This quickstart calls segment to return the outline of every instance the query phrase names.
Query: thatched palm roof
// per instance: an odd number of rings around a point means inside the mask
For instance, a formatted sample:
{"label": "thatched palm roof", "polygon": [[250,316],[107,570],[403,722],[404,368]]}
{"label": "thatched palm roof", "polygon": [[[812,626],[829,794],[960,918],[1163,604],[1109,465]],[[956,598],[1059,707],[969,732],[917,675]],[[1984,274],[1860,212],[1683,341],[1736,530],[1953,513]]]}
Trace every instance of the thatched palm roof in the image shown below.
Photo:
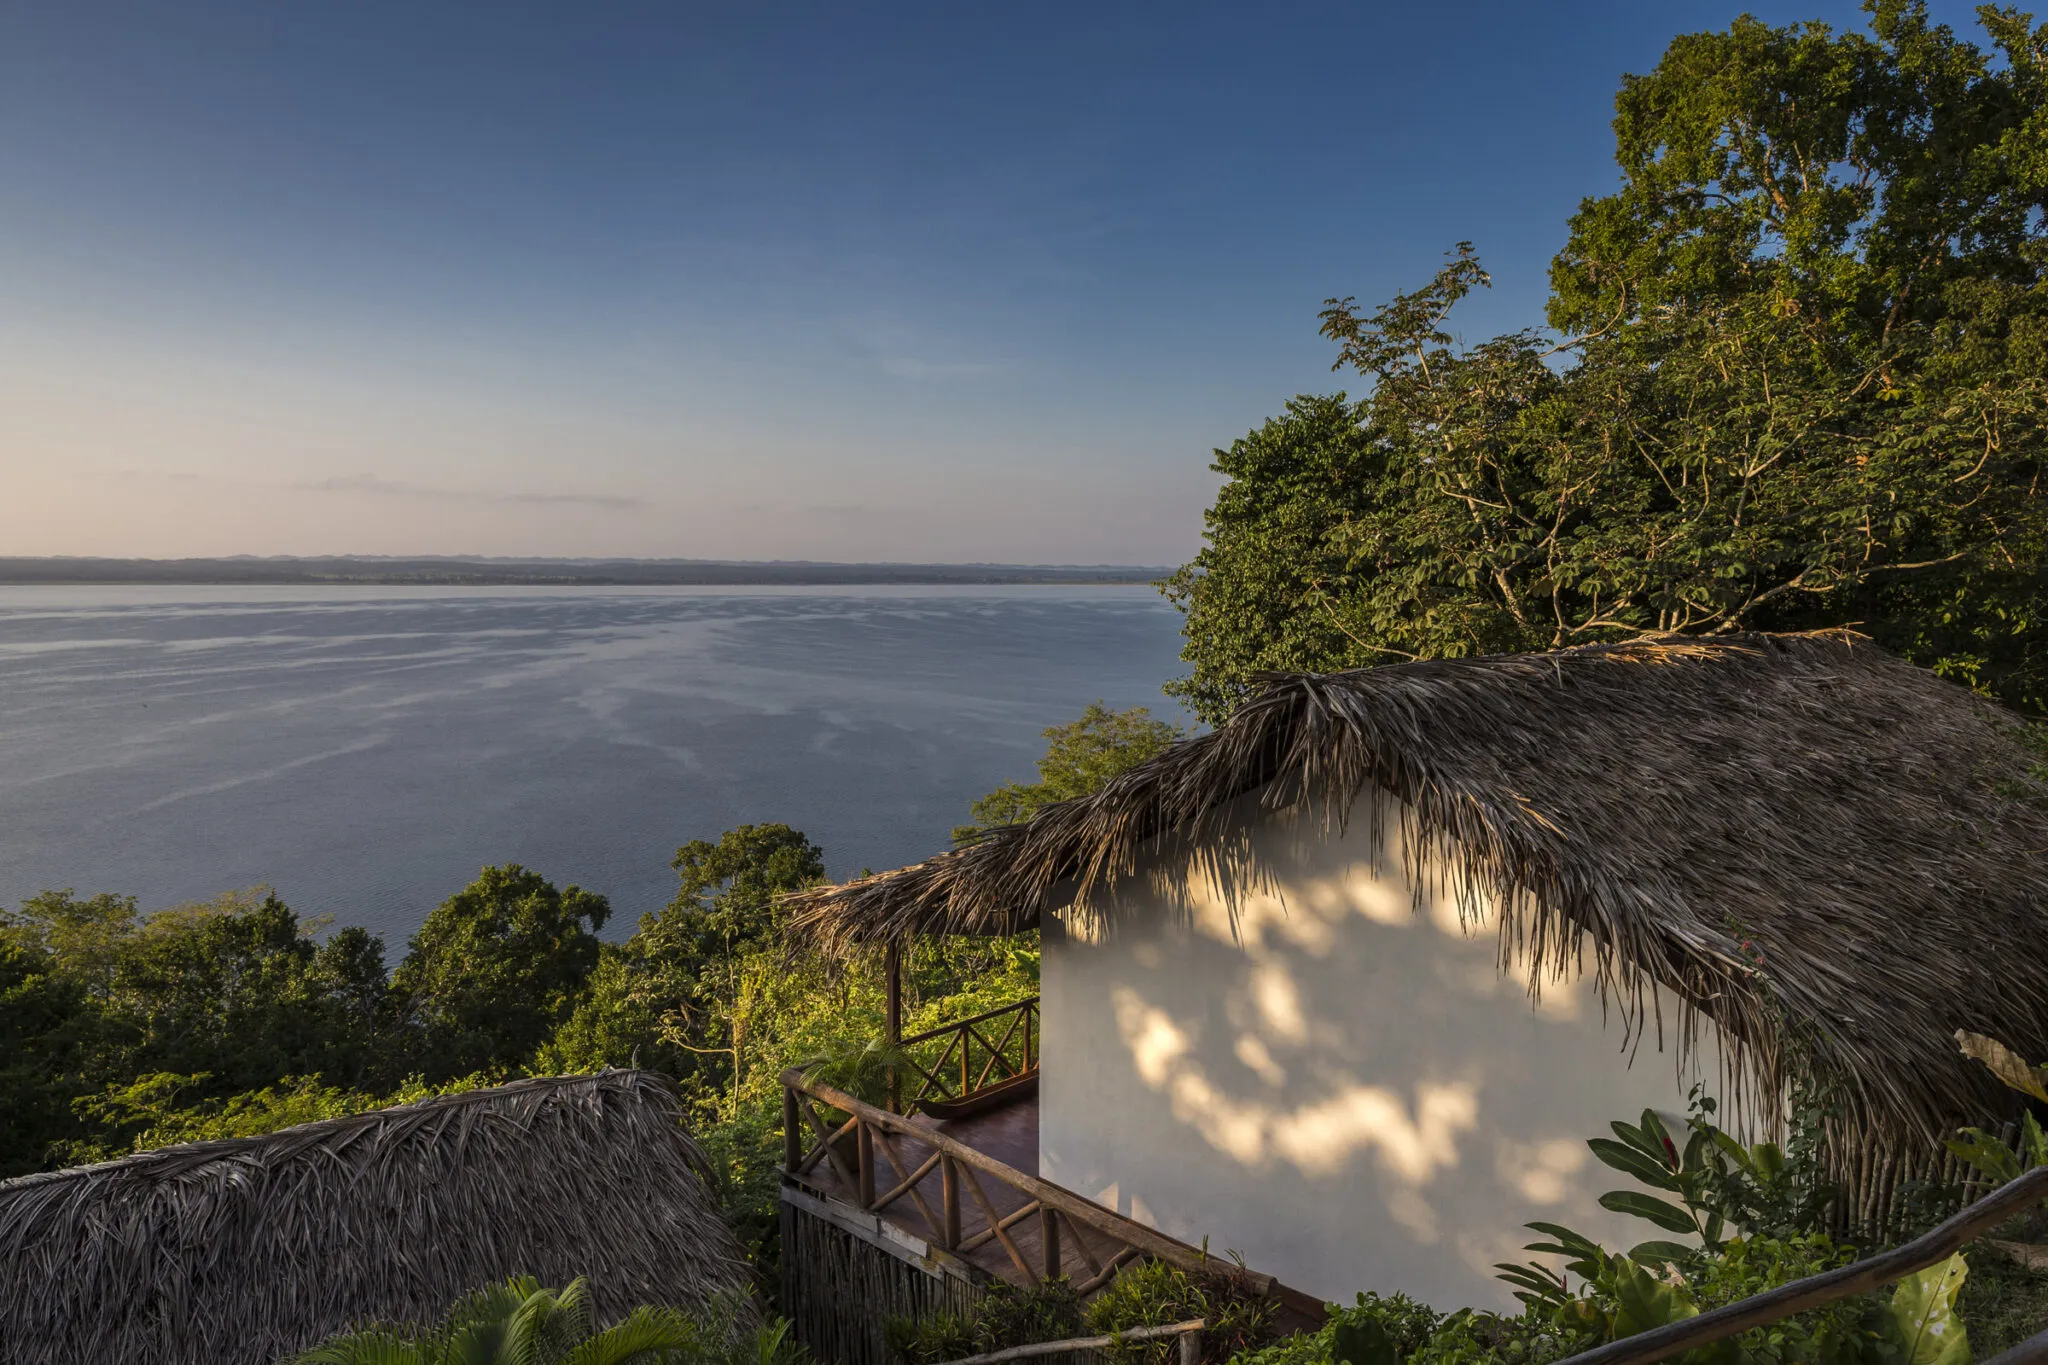
{"label": "thatched palm roof", "polygon": [[0,1351],[14,1365],[114,1360],[145,1365],[266,1365],[359,1322],[437,1321],[461,1294],[517,1272],[556,1286],[588,1274],[598,1315],[609,1319],[642,1302],[688,1306],[750,1282],[748,1266],[707,1185],[705,1158],[681,1127],[677,1098],[666,1082],[644,1073],[612,1070],[595,1076],[534,1079],[246,1138],[192,1144],[0,1183]]}
{"label": "thatched palm roof", "polygon": [[1496,898],[1504,940],[1556,961],[1585,936],[1604,990],[1640,1023],[1649,982],[1671,987],[1689,1004],[1679,1041],[1704,1014],[1734,1038],[1751,1075],[1775,1090],[1788,1040],[1814,1068],[1846,1084],[1854,1116],[1926,1137],[2002,1099],[1956,1052],[1957,1027],[1999,1036],[2029,1056],[2048,1057],[2048,798],[2015,715],[1845,633],[1645,642],[1542,654],[1411,663],[1330,675],[1271,675],[1226,724],[1118,777],[1104,790],[915,865],[797,897],[794,930],[832,949],[909,934],[1014,931],[1071,902],[1082,917],[1116,914],[1115,898],[1092,894],[1133,871],[1142,850],[1192,849],[1226,879],[1238,859],[1222,808],[1255,791],[1267,809],[1303,806],[1340,821],[1367,783],[1399,797],[1414,849],[1446,854],[1455,889]]}

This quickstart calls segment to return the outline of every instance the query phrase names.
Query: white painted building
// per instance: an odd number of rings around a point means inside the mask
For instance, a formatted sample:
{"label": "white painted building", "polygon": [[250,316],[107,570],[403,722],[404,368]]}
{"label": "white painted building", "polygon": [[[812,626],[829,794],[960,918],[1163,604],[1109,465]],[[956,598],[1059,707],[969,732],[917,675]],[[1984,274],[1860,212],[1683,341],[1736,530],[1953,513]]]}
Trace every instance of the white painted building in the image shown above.
{"label": "white painted building", "polygon": [[1400,821],[1357,814],[1341,832],[1242,798],[1225,818],[1251,834],[1250,889],[1235,894],[1187,853],[1146,858],[1095,917],[1055,910],[1043,922],[1039,1175],[1180,1238],[1229,1253],[1299,1289],[1335,1301],[1368,1287],[1442,1305],[1514,1306],[1494,1264],[1526,1259],[1527,1220],[1559,1221],[1621,1248],[1663,1233],[1598,1206],[1597,1196],[1628,1181],[1592,1160],[1584,1139],[1649,1107],[1682,1116],[1692,1075],[1654,1034],[1631,1036],[1583,976],[1500,966],[1496,920],[1483,900],[1463,915],[1451,894],[1426,892],[1416,907]]}

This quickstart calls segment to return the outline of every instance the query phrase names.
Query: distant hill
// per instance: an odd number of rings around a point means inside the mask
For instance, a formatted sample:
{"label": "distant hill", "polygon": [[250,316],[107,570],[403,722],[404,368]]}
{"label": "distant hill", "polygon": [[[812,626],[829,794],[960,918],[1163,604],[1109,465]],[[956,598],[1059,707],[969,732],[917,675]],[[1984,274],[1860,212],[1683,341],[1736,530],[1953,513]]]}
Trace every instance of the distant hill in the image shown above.
{"label": "distant hill", "polygon": [[330,557],[252,557],[156,560],[55,556],[51,557],[0,557],[0,584],[218,584],[621,585],[731,585],[1040,584],[1146,583],[1171,571],[1158,566],[844,563],[765,561],[334,556]]}

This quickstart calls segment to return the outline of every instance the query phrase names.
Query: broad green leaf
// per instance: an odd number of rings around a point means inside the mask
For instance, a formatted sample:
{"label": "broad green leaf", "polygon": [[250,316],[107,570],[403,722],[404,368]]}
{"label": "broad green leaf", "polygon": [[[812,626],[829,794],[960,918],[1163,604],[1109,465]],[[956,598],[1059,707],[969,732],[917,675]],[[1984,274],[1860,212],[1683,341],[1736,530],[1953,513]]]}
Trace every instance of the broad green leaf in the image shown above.
{"label": "broad green leaf", "polygon": [[1657,1132],[1661,1132],[1661,1126],[1656,1132],[1646,1131],[1620,1121],[1610,1121],[1610,1128],[1620,1140],[1668,1168],[1671,1164],[1670,1155],[1658,1138]]}
{"label": "broad green leaf", "polygon": [[1993,1180],[2003,1183],[2016,1178],[2021,1172],[2019,1162],[2010,1149],[1989,1133],[1977,1128],[1960,1129],[1957,1136],[1946,1140],[1945,1145],[1951,1152]]}
{"label": "broad green leaf", "polygon": [[2048,1067],[2034,1067],[1996,1039],[1958,1029],[1955,1036],[1964,1054],[1986,1065],[2000,1081],[2006,1085],[2048,1103]]}
{"label": "broad green leaf", "polygon": [[1653,1158],[1633,1146],[1605,1138],[1592,1138],[1586,1143],[1595,1156],[1606,1165],[1656,1188],[1673,1191],[1680,1189],[1680,1183],[1665,1161]]}
{"label": "broad green leaf", "polygon": [[[1538,1221],[1525,1224],[1528,1228],[1553,1238],[1569,1255],[1598,1257],[1604,1253],[1598,1244],[1582,1234],[1558,1224]],[[1535,1250],[1533,1246],[1525,1249]]]}
{"label": "broad green leaf", "polygon": [[1967,1264],[1960,1251],[1942,1263],[1901,1279],[1892,1297],[1889,1311],[1903,1348],[1902,1365],[1968,1365],[1971,1359],[1965,1326],[1954,1305],[1967,1272]]}
{"label": "broad green leaf", "polygon": [[1782,1150],[1775,1142],[1759,1142],[1751,1149],[1752,1167],[1759,1176],[1766,1179],[1777,1179],[1785,1170],[1785,1158]]}
{"label": "broad green leaf", "polygon": [[1663,1240],[1652,1240],[1639,1244],[1631,1249],[1628,1254],[1629,1259],[1645,1265],[1655,1266],[1687,1261],[1699,1253],[1700,1248],[1686,1244]]}
{"label": "broad green leaf", "polygon": [[2028,1112],[2022,1118],[2022,1148],[2028,1168],[2048,1166],[2048,1139],[2032,1112]]}
{"label": "broad green leaf", "polygon": [[1602,1195],[1598,1202],[1605,1208],[1643,1218],[1666,1230],[1681,1233],[1697,1233],[1696,1223],[1690,1214],[1670,1203],[1636,1191],[1615,1191]]}

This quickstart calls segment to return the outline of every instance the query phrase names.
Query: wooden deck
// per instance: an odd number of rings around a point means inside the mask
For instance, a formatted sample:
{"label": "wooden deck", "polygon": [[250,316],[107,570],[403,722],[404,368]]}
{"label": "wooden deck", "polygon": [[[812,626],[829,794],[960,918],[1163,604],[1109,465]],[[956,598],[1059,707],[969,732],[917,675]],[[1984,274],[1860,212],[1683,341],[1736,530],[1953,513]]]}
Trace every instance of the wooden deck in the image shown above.
{"label": "wooden deck", "polygon": [[[916,1126],[945,1135],[1030,1176],[1038,1175],[1038,1103],[1035,1094],[969,1118],[941,1122],[921,1114],[911,1120]],[[993,1275],[1021,1286],[1037,1281],[1046,1262],[1041,1218],[1028,1213],[1005,1229],[1002,1236],[964,1253],[960,1258]],[[943,1239],[936,1222],[943,1207],[942,1176],[934,1169],[914,1186],[917,1199],[905,1195],[881,1210],[879,1217],[912,1236],[938,1245]],[[1098,1271],[1124,1247],[1103,1234],[1061,1220],[1059,1253],[1067,1273],[1079,1281]],[[1000,1222],[1030,1202],[1024,1192],[961,1167],[967,1204],[978,1209],[983,1199]],[[894,1186],[911,1173],[927,1154],[912,1141],[877,1142],[878,1186]],[[827,1198],[858,1207],[858,1197],[830,1163],[821,1163],[803,1178],[803,1183]]]}

